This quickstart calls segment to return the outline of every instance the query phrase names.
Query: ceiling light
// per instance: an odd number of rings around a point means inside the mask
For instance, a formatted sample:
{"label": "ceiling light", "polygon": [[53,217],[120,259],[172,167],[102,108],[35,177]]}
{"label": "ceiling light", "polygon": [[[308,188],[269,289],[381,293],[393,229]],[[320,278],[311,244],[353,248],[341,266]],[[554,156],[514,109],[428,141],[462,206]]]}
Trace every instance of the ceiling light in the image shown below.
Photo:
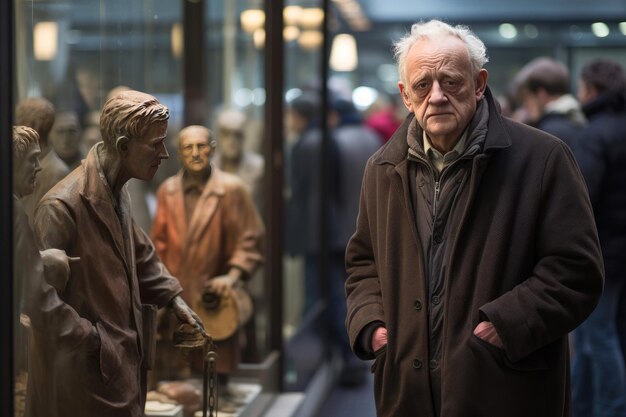
{"label": "ceiling light", "polygon": [[286,43],[297,39],[300,34],[300,29],[296,26],[285,26],[283,30],[283,37]]}
{"label": "ceiling light", "polygon": [[512,24],[508,23],[504,23],[499,26],[499,32],[502,37],[506,39],[514,39],[517,35],[517,31],[516,27]]}
{"label": "ceiling light", "polygon": [[253,36],[253,41],[254,45],[257,49],[261,49],[264,47],[265,43],[266,34],[264,29],[258,29],[254,31]]}
{"label": "ceiling light", "polygon": [[300,17],[299,23],[302,28],[307,29],[318,29],[322,24],[324,17],[324,11],[320,8],[303,8]]}
{"label": "ceiling light", "polygon": [[610,30],[607,24],[603,22],[594,22],[596,23],[592,23],[591,28],[592,31],[595,36],[601,38],[608,36],[610,32]]}
{"label": "ceiling light", "polygon": [[242,28],[245,32],[250,33],[254,33],[258,29],[263,28],[265,21],[265,11],[258,9],[247,9],[242,12],[240,16],[240,20]]}
{"label": "ceiling light", "polygon": [[332,70],[337,71],[354,71],[358,65],[358,57],[356,41],[353,35],[347,34],[339,34],[334,37],[331,48],[329,65]]}
{"label": "ceiling light", "polygon": [[320,47],[323,41],[323,36],[321,31],[315,30],[305,30],[301,32],[301,33],[298,39],[298,43],[303,49],[308,50],[312,50],[316,49]]}
{"label": "ceiling light", "polygon": [[536,26],[532,24],[528,24],[524,25],[524,33],[528,38],[533,39],[537,38],[539,34],[539,32]]}
{"label": "ceiling light", "polygon": [[52,60],[56,57],[58,48],[58,24],[55,22],[48,21],[50,22],[40,22],[34,25],[34,56],[36,60],[43,61],[48,61]]}
{"label": "ceiling light", "polygon": [[283,10],[283,14],[284,24],[287,26],[294,26],[298,24],[300,17],[302,13],[302,6],[286,6]]}
{"label": "ceiling light", "polygon": [[182,23],[176,23],[172,25],[171,32],[171,49],[172,55],[176,58],[181,58],[183,54],[184,46],[183,34],[182,27]]}

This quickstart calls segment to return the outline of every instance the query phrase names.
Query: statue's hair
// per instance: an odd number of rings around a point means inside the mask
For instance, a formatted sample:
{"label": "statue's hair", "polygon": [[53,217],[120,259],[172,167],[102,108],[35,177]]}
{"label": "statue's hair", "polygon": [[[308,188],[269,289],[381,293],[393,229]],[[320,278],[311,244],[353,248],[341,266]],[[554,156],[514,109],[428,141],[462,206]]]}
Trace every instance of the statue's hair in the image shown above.
{"label": "statue's hair", "polygon": [[22,126],[26,126],[36,130],[39,135],[39,139],[42,145],[47,145],[48,136],[54,122],[55,116],[55,109],[53,103],[42,97],[30,97],[22,100],[17,104],[15,111],[15,125]]}
{"label": "statue's hair", "polygon": [[466,26],[460,25],[452,26],[439,20],[432,20],[425,22],[421,21],[412,25],[411,31],[393,44],[394,55],[398,68],[400,80],[406,85],[406,59],[410,49],[416,42],[422,39],[435,39],[444,35],[452,35],[464,42],[467,48],[474,76],[480,71],[488,61],[485,44]]}
{"label": "statue's hair", "polygon": [[154,97],[148,94],[132,90],[126,90],[111,98],[105,102],[100,118],[100,129],[102,139],[107,147],[113,148],[117,139],[122,136],[125,136],[132,140],[140,139],[143,133],[153,124],[157,122],[166,122],[169,118],[169,110]]}
{"label": "statue's hair", "polygon": [[18,160],[23,159],[27,151],[33,144],[39,145],[39,135],[35,129],[25,126],[13,126],[12,140],[13,150],[13,159]]}

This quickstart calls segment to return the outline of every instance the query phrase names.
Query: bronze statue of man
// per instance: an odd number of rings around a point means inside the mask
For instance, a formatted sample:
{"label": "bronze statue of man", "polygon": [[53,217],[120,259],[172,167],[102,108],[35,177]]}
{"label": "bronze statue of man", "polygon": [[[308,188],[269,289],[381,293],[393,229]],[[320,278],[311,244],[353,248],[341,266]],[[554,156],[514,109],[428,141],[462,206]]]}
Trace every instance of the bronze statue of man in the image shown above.
{"label": "bronze statue of man", "polygon": [[40,248],[64,249],[68,256],[79,257],[80,261],[71,265],[69,280],[60,293],[63,304],[56,308],[70,312],[64,319],[51,322],[47,328],[34,333],[31,343],[42,366],[31,371],[26,410],[26,416],[71,416],[86,415],[102,417],[143,417],[146,391],[146,372],[150,367],[146,355],[154,338],[143,328],[144,320],[159,307],[170,306],[180,321],[196,327],[201,326],[200,320],[179,296],[183,289],[161,262],[150,239],[135,223],[130,214],[130,199],[125,185],[129,179],[151,180],[163,159],[169,158],[164,144],[170,111],[151,95],[135,91],[126,91],[105,102],[100,121],[103,141],[92,148],[81,166],[72,172],[43,197],[36,211],[34,225]]}

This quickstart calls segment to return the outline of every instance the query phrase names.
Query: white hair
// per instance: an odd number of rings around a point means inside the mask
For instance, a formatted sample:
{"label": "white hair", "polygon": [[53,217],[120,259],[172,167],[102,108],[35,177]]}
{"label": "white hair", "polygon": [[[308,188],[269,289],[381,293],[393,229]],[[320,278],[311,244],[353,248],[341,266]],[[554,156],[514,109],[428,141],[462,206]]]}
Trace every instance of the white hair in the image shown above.
{"label": "white hair", "polygon": [[411,32],[407,34],[393,44],[394,56],[397,63],[400,80],[406,85],[406,59],[409,51],[414,44],[421,39],[432,39],[446,35],[450,35],[455,36],[465,43],[468,51],[472,67],[473,75],[476,75],[488,61],[485,44],[466,26],[460,25],[452,26],[439,20],[431,20],[427,22],[422,21],[412,25]]}

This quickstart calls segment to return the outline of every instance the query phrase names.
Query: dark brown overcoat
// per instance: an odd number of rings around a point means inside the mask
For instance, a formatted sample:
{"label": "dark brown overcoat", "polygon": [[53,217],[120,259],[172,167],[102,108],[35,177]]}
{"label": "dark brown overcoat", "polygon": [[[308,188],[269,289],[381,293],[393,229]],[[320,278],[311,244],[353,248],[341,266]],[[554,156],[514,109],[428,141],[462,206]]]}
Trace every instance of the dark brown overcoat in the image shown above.
{"label": "dark brown overcoat", "polygon": [[[71,265],[71,273],[66,288],[59,293],[62,302],[40,305],[38,314],[57,318],[48,320],[46,328],[33,328],[29,361],[29,382],[27,400],[27,416],[46,417],[90,416],[97,417],[142,417],[145,398],[145,380],[142,304],[164,306],[182,290],[177,280],[171,276],[159,259],[149,237],[131,220],[129,195],[123,188],[117,214],[112,197],[101,170],[94,146],[83,163],[44,196],[35,213],[35,230],[41,249],[52,248],[64,249],[68,256],[80,257],[80,261]],[[86,347],[95,325],[100,338],[100,350],[90,354]]]}
{"label": "dark brown overcoat", "polygon": [[[584,320],[596,305],[603,285],[603,266],[592,211],[584,182],[571,153],[564,143],[545,133],[501,117],[489,92],[486,97],[490,111],[487,135],[482,153],[474,157],[468,184],[470,195],[465,205],[454,211],[452,216],[460,216],[458,230],[452,233],[445,275],[445,311],[442,335],[443,344],[441,417],[558,417],[570,415],[568,333]],[[424,264],[410,197],[407,163],[407,128],[412,118],[411,114],[391,140],[369,160],[364,177],[357,228],[347,248],[347,325],[352,346],[360,357],[372,358],[359,349],[358,335],[365,326],[374,321],[384,322],[388,330],[388,345],[377,353],[374,364],[376,408],[379,417],[434,417],[428,367],[428,303],[424,274]],[[473,330],[482,319],[493,322],[504,344],[504,349],[499,349],[473,336]]]}

